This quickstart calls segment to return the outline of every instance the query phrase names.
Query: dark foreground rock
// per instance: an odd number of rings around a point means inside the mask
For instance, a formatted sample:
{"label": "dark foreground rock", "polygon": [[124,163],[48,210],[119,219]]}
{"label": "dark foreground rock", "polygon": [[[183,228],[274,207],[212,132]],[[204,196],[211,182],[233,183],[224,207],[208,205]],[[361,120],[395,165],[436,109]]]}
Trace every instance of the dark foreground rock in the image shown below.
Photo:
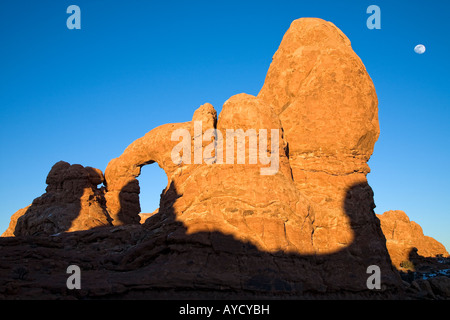
{"label": "dark foreground rock", "polygon": [[[354,270],[333,269],[326,257],[303,257],[292,254],[260,252],[254,245],[237,241],[232,237],[216,233],[201,233],[188,236],[180,232],[179,224],[175,222],[159,221],[153,225],[112,227],[73,233],[66,233],[52,237],[20,237],[0,239],[0,299],[214,299],[226,299],[327,298],[331,299],[340,298],[373,298],[384,299],[402,297],[401,288],[393,286],[383,287],[382,291],[364,290],[366,275],[353,274]],[[81,290],[68,290],[66,283],[68,278],[67,269],[72,264],[81,268]],[[360,278],[362,282],[359,290],[355,290],[354,281],[347,288],[341,284],[335,286],[331,281],[338,275],[343,278]]]}

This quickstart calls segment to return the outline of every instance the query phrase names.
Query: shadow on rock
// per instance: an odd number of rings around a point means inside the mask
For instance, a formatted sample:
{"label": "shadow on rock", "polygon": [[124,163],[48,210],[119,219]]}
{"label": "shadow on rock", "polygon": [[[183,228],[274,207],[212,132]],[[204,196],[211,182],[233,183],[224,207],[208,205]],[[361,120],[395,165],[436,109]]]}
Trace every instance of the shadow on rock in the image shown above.
{"label": "shadow on rock", "polygon": [[111,221],[106,210],[103,195],[103,190],[96,188],[99,184],[103,183],[104,179],[101,171],[90,167],[84,167],[80,165],[72,165],[61,161],[54,165],[48,175],[46,181],[47,184],[46,193],[34,200],[31,205],[24,209],[18,211],[13,217],[9,228],[3,236],[47,236],[65,232],[84,230],[110,225]]}
{"label": "shadow on rock", "polygon": [[[303,298],[307,299],[322,298],[335,299],[358,298],[365,299],[373,298],[384,299],[402,297],[399,275],[392,267],[387,255],[383,254],[381,245],[364,241],[367,232],[376,232],[382,234],[378,224],[372,224],[375,230],[367,230],[365,220],[374,219],[372,190],[366,183],[356,185],[348,190],[344,206],[351,220],[355,238],[352,244],[338,252],[325,255],[301,255],[282,252],[263,252],[250,243],[237,240],[231,235],[226,235],[219,232],[203,232],[188,234],[173,212],[172,204],[180,197],[173,184],[166,190],[161,199],[162,210],[143,225],[131,225],[62,234],[54,237],[29,237],[1,238],[0,251],[3,257],[0,292],[3,298],[27,298],[52,299],[73,297],[87,299],[194,299]],[[82,269],[82,290],[71,291],[66,288],[67,266],[77,264]],[[366,269],[371,265],[380,265],[382,272],[382,290],[368,290],[366,283],[369,276]],[[366,254],[358,256],[362,251]],[[373,258],[364,259],[359,256]]]}

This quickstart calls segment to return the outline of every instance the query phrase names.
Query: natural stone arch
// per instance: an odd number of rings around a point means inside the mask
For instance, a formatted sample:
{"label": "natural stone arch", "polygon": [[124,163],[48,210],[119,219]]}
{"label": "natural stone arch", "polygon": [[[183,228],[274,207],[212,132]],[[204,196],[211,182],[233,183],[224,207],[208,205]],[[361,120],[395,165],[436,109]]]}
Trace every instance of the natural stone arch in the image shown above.
{"label": "natural stone arch", "polygon": [[171,155],[173,148],[180,142],[176,141],[172,141],[172,133],[177,130],[182,129],[187,129],[190,133],[191,137],[194,137],[193,124],[196,121],[202,121],[204,130],[210,129],[215,127],[217,120],[216,112],[212,105],[207,103],[199,108],[194,114],[192,121],[183,123],[167,124],[156,128],[131,144],[120,157],[112,160],[108,165],[105,171],[105,182],[107,190],[105,196],[108,212],[113,221],[113,225],[132,224],[136,224],[140,222],[140,203],[139,199],[140,189],[138,179],[142,167],[156,162],[166,173],[168,180],[168,187],[181,179],[175,179],[175,176],[180,176],[186,166],[185,164],[177,164],[172,161]]}
{"label": "natural stone arch", "polygon": [[190,127],[190,123],[181,123],[179,124],[169,124],[161,126],[151,131],[141,138],[132,143],[119,158],[113,159],[108,165],[105,171],[105,180],[107,190],[105,197],[109,214],[113,220],[113,225],[132,224],[139,223],[140,204],[139,199],[140,188],[138,178],[142,167],[156,162],[165,172],[169,181],[177,167],[172,162],[170,156],[173,144],[170,140],[172,131],[181,128]]}

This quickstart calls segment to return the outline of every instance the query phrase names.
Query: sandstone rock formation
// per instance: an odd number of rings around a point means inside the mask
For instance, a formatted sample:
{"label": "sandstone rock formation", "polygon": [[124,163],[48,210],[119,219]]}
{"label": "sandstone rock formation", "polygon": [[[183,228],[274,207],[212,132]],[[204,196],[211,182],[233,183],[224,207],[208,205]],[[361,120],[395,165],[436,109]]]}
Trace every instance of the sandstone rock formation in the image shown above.
{"label": "sandstone rock formation", "polygon": [[417,249],[417,254],[423,257],[435,257],[441,255],[445,257],[449,257],[449,254],[444,246],[433,238],[424,235],[422,228],[416,223],[410,220],[404,211],[389,211],[381,215],[377,215],[381,222],[381,226],[387,241],[386,244],[393,263],[396,267],[400,269],[402,263],[409,261],[411,253]]}
{"label": "sandstone rock formation", "polygon": [[35,199],[31,205],[18,211],[13,216],[9,227],[2,236],[26,236],[51,235],[66,231],[70,232],[74,231],[87,230],[96,227],[110,225],[110,219],[106,211],[103,192],[96,187],[104,181],[103,173],[98,169],[76,165],[72,165],[62,161],[55,164],[52,168],[47,177],[46,183],[47,183],[46,193]]}
{"label": "sandstone rock formation", "polygon": [[[342,249],[352,243],[354,236],[349,217],[342,204],[351,186],[365,183],[369,168],[367,164],[379,134],[377,111],[377,99],[374,87],[361,61],[353,51],[347,37],[331,23],[316,19],[300,19],[294,22],[286,34],[272,62],[263,88],[257,98],[247,95],[239,95],[231,98],[225,103],[216,128],[223,133],[226,129],[280,129],[287,135],[281,139],[280,170],[284,175],[285,182],[269,183],[273,176],[260,182],[254,180],[246,181],[245,188],[249,185],[261,185],[274,187],[292,185],[314,203],[318,205],[310,222],[313,229],[309,230],[314,248],[305,252],[329,253]],[[139,207],[126,204],[120,207],[120,197],[133,199],[130,203],[138,204],[139,192],[137,178],[143,165],[156,162],[165,170],[169,180],[182,199],[197,198],[196,202],[205,204],[198,195],[202,190],[185,194],[193,189],[184,186],[184,180],[195,181],[195,165],[175,166],[170,159],[170,152],[176,143],[170,141],[171,133],[180,128],[187,128],[193,134],[193,121],[203,121],[203,129],[212,128],[216,122],[214,109],[209,103],[195,112],[194,119],[189,123],[163,126],[154,130],[131,145],[120,158],[112,160],[105,172],[108,192],[106,196],[111,217],[124,216],[116,219],[118,225],[123,220],[130,221],[139,214]],[[207,172],[220,170],[221,184],[230,180],[235,198],[242,194],[235,182],[255,175],[245,173],[243,166],[223,166],[217,168],[213,166],[201,166],[203,177]],[[377,223],[372,212],[364,212],[362,224],[371,227]],[[270,199],[269,194],[261,194],[252,204]],[[218,199],[218,190],[212,185],[213,181],[205,181]],[[236,180],[236,173],[226,174],[226,170],[239,170],[243,171]],[[202,230],[194,220],[190,220],[197,230]],[[257,171],[258,167],[252,166],[244,169]],[[366,198],[371,199],[370,189]],[[298,214],[304,210],[294,210]],[[233,219],[240,215],[234,214]]]}
{"label": "sandstone rock formation", "polygon": [[[138,201],[139,191],[137,178],[143,165],[157,162],[167,175],[169,183],[162,195],[158,218],[173,219],[182,223],[189,235],[204,232],[218,232],[252,244],[262,251],[293,253],[304,256],[326,255],[332,257],[326,263],[338,270],[344,271],[349,260],[356,274],[365,274],[369,262],[381,266],[386,278],[395,279],[379,223],[374,213],[373,193],[365,178],[370,169],[367,164],[379,134],[377,111],[377,99],[374,87],[361,61],[351,48],[349,40],[332,24],[319,19],[301,19],[293,22],[274,57],[263,88],[257,97],[245,94],[234,96],[225,103],[218,118],[212,106],[208,103],[196,111],[191,122],[167,125],[155,129],[128,147],[120,157],[111,161],[105,171],[107,208],[116,224],[133,220],[139,213]],[[260,175],[262,164],[218,164],[216,158],[211,165],[193,163],[195,151],[205,147],[204,141],[196,145],[194,140],[190,152],[191,164],[175,164],[171,159],[171,152],[180,141],[170,139],[176,130],[187,129],[192,139],[214,128],[224,135],[227,129],[279,130],[279,171],[274,175]],[[345,282],[350,287],[349,281],[340,279],[337,273],[332,276],[328,275],[327,284]],[[202,131],[195,132],[195,121],[202,121]],[[317,271],[315,276],[323,282],[323,276]],[[155,219],[148,218],[146,224],[154,223]],[[245,153],[250,154],[249,146],[245,145]],[[314,267],[310,266],[310,274],[314,273]]]}
{"label": "sandstone rock formation", "polygon": [[[295,21],[285,35],[269,69],[264,85],[258,97],[271,104],[280,118],[289,146],[289,160],[295,184],[300,191],[318,205],[314,223],[315,228],[314,239],[318,253],[332,252],[350,244],[354,237],[348,216],[344,211],[342,204],[348,190],[353,185],[366,182],[366,176],[370,170],[367,164],[379,135],[378,112],[378,101],[374,86],[362,62],[352,49],[348,38],[333,24],[316,19],[300,19]],[[364,212],[365,217],[370,217],[370,212]],[[377,223],[371,218],[369,225]]]}
{"label": "sandstone rock formation", "polygon": [[[35,235],[87,229],[110,224],[109,228],[62,235],[41,241],[42,248],[54,248],[54,256],[64,261],[65,242],[71,245],[76,255],[69,260],[87,271],[87,279],[97,280],[84,292],[87,297],[111,297],[117,294],[132,296],[137,292],[149,298],[171,290],[189,297],[272,296],[296,296],[345,293],[388,296],[401,293],[401,280],[391,261],[379,221],[374,212],[373,192],[367,182],[368,163],[379,135],[377,96],[372,82],[363,64],[353,50],[347,37],[331,23],[312,18],[295,20],[284,37],[269,69],[264,86],[258,96],[239,94],[226,101],[219,116],[212,105],[207,103],[196,110],[191,121],[160,126],[134,142],[117,158],[110,162],[105,171],[105,193],[94,182],[102,182],[101,171],[91,176],[84,167],[58,163],[49,175],[47,196],[39,198],[16,223],[15,235]],[[168,184],[161,197],[159,210],[151,215],[140,215],[140,191],[138,179],[142,167],[156,162],[167,174]],[[382,293],[367,290],[367,268],[373,265],[380,266],[383,286]],[[245,144],[226,139],[230,130],[256,133],[244,139]],[[5,264],[14,259],[7,246],[19,246],[21,239],[5,239],[4,248]],[[55,285],[40,292],[53,296],[68,294]],[[59,221],[49,223],[47,207],[57,208]],[[30,275],[43,283],[50,278],[27,266]],[[66,264],[60,261],[49,272],[61,272]],[[22,292],[29,285],[22,283],[11,289]],[[72,224],[77,213],[83,223]],[[47,249],[38,253],[49,259]],[[245,154],[245,161],[240,163],[239,156]],[[249,143],[254,138],[258,146]],[[86,222],[85,217],[94,215]]]}

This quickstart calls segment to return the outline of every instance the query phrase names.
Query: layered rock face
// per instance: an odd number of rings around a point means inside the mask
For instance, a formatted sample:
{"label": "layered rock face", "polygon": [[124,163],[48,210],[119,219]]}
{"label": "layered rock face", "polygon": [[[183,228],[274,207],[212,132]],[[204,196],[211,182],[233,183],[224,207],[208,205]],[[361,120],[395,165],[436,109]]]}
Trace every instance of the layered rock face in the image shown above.
{"label": "layered rock face", "polygon": [[[225,103],[218,122],[214,108],[209,104],[200,107],[195,113],[191,122],[177,125],[159,127],[131,145],[120,158],[111,161],[105,172],[108,190],[106,197],[111,217],[135,217],[139,212],[138,207],[128,206],[127,198],[139,199],[138,181],[136,179],[143,164],[156,162],[165,170],[170,182],[162,197],[159,214],[173,217],[182,222],[187,229],[188,234],[203,232],[220,232],[227,235],[234,235],[238,240],[250,241],[262,250],[273,251],[282,250],[305,253],[314,253],[311,240],[313,213],[308,201],[300,193],[293,184],[279,120],[269,105],[250,95],[242,94],[231,98]],[[226,131],[240,129],[246,131],[252,128],[257,133],[261,129],[278,129],[279,148],[275,152],[280,155],[278,172],[273,175],[261,175],[262,164],[249,164],[250,145],[248,139],[245,147],[236,145],[232,154],[234,164],[226,162]],[[171,141],[172,133],[184,128],[189,135],[190,160],[191,164],[181,163],[177,166],[172,160],[172,152],[178,141]],[[215,129],[223,134],[222,164],[215,154],[216,147],[204,158],[207,146],[218,141],[213,137],[203,142],[203,137],[209,129]],[[236,164],[239,151],[246,154],[247,163]],[[200,152],[202,164],[194,164],[195,152]],[[132,195],[122,196],[131,193],[129,186],[137,186]],[[201,125],[196,133],[194,127],[196,123]],[[114,213],[115,206],[110,204],[116,204],[120,211]],[[209,157],[215,163],[205,164]],[[163,129],[166,134],[158,135]],[[117,189],[110,186],[120,185]]]}
{"label": "layered rock face", "polygon": [[[354,239],[350,220],[342,204],[349,189],[354,185],[366,183],[366,176],[370,170],[367,164],[379,135],[378,110],[377,96],[372,82],[362,62],[352,49],[348,38],[331,23],[315,19],[300,19],[293,22],[274,57],[262,89],[258,96],[262,100],[271,104],[280,118],[289,146],[289,160],[295,184],[300,191],[318,205],[314,223],[315,228],[314,241],[318,252],[324,253],[336,251],[350,244]],[[371,218],[370,224],[377,223]],[[359,214],[369,216],[369,212]]]}
{"label": "layered rock face", "polygon": [[404,211],[387,211],[382,215],[377,215],[381,222],[381,226],[387,240],[386,244],[393,263],[396,267],[400,269],[403,262],[410,261],[410,256],[415,254],[417,248],[417,254],[423,257],[436,257],[440,255],[444,257],[449,257],[449,254],[444,246],[433,238],[424,235],[422,228],[416,223],[410,220]]}
{"label": "layered rock face", "polygon": [[[79,257],[73,260],[89,270],[102,270],[101,276],[108,278],[104,282],[98,281],[90,294],[113,295],[117,282],[122,286],[121,293],[132,295],[133,290],[146,290],[148,296],[170,289],[198,294],[235,294],[292,295],[348,293],[378,294],[367,289],[368,266],[380,266],[384,294],[398,293],[401,281],[391,262],[379,221],[374,212],[373,193],[365,178],[370,169],[367,164],[379,134],[377,98],[373,84],[361,61],[353,51],[347,37],[331,23],[318,19],[300,19],[293,22],[274,57],[261,92],[256,96],[241,94],[232,97],[225,103],[219,117],[211,103],[200,106],[190,122],[162,125],[132,143],[121,156],[111,161],[105,171],[105,193],[98,189],[85,168],[58,164],[55,171],[69,171],[78,168],[77,178],[49,180],[48,194],[59,194],[51,204],[61,219],[75,221],[67,203],[81,202],[79,217],[90,217],[82,203],[89,203],[97,217],[74,229],[74,225],[58,223],[46,224],[47,210],[27,212],[17,222],[15,235],[45,234],[86,229],[111,223],[111,230],[87,231],[88,237],[65,234],[52,242],[58,255],[62,255],[63,242],[78,243]],[[145,223],[141,226],[138,179],[142,167],[156,162],[167,174],[168,184],[161,196],[159,211],[141,218]],[[83,201],[65,201],[67,191]],[[101,172],[97,171],[96,182],[102,181]],[[98,277],[97,273],[87,271],[87,276]],[[95,243],[95,253],[88,250]]]}
{"label": "layered rock face", "polygon": [[110,219],[106,211],[103,193],[97,186],[103,182],[103,173],[98,169],[76,165],[70,165],[69,163],[61,161],[54,165],[48,175],[46,182],[47,184],[46,193],[35,199],[31,205],[18,211],[13,216],[9,227],[2,236],[28,236],[51,235],[66,231],[71,232],[75,231],[86,230],[97,227],[110,225]]}
{"label": "layered rock face", "polygon": [[[159,219],[181,222],[185,230],[178,230],[177,237],[184,239],[194,234],[218,232],[254,246],[264,252],[296,254],[307,266],[310,279],[319,279],[310,286],[343,286],[359,290],[365,287],[366,270],[369,265],[377,265],[382,268],[386,283],[396,283],[396,277],[391,264],[379,222],[374,213],[373,193],[365,178],[370,169],[367,164],[379,134],[377,100],[374,86],[361,61],[353,51],[346,36],[332,24],[319,19],[301,19],[293,22],[273,59],[264,86],[257,97],[245,94],[234,96],[225,103],[217,120],[213,106],[207,104],[199,108],[190,122],[159,127],[129,146],[122,156],[110,162],[105,172],[107,191],[106,196],[109,213],[120,224],[138,216],[139,208],[136,204],[139,197],[138,178],[141,166],[156,162],[167,174],[169,183],[162,195],[159,214],[146,220],[147,226]],[[279,155],[278,171],[272,175],[261,175],[261,169],[265,167],[260,161],[252,165],[247,157],[246,164],[222,163],[224,156],[217,147],[204,158],[212,160],[210,164],[195,162],[196,154],[204,155],[207,145],[215,141],[219,145],[229,146],[211,135],[204,139],[208,129],[215,129],[224,136],[227,130],[279,130],[277,150]],[[180,135],[173,141],[173,134],[179,130],[189,132],[187,139],[192,139],[190,150],[183,150],[183,155],[187,154],[190,162],[174,163],[171,153],[179,142]],[[343,275],[350,264],[354,280]],[[248,157],[252,151],[248,140],[243,150]],[[323,273],[324,266],[335,271]],[[236,160],[239,146],[232,152]],[[323,269],[316,268],[319,259]],[[202,124],[200,129],[195,130],[198,122]],[[272,152],[268,142],[267,153]]]}
{"label": "layered rock face", "polygon": [[[254,179],[243,186],[246,190],[248,185],[273,187],[292,185],[312,202],[317,205],[309,222],[312,227],[311,244],[314,249],[306,252],[333,253],[353,243],[354,236],[349,215],[343,204],[352,186],[367,184],[366,175],[370,170],[367,164],[379,135],[377,100],[375,89],[361,61],[353,51],[347,37],[331,23],[318,19],[300,19],[293,22],[275,55],[262,89],[257,98],[247,95],[239,95],[231,98],[225,104],[219,118],[217,129],[223,133],[228,129],[280,129],[284,134],[280,154],[280,170],[286,181],[274,183],[268,181],[274,177],[257,177],[266,180],[259,182]],[[131,145],[120,158],[113,160],[105,171],[108,191],[106,195],[111,216],[124,216],[116,222],[134,220],[140,210],[138,206],[128,206],[128,200],[121,207],[119,197],[134,199],[131,203],[138,203],[138,178],[142,165],[156,162],[164,169],[169,179],[169,186],[173,184],[181,198],[198,198],[197,202],[201,203],[201,197],[185,194],[184,180],[195,181],[195,168],[202,172],[219,171],[220,180],[232,182],[231,190],[239,190],[237,181],[244,181],[255,175],[244,170],[257,172],[260,168],[222,165],[218,168],[211,166],[174,166],[169,155],[175,144],[170,139],[171,133],[180,128],[187,128],[194,135],[193,122],[203,120],[203,130],[213,128],[216,121],[214,108],[208,104],[198,110],[190,123],[163,126],[154,130]],[[357,213],[362,217],[361,226],[370,226],[378,224],[372,211]],[[224,188],[215,188],[212,181],[205,181],[203,185],[216,192],[215,198],[219,198],[219,193]],[[231,193],[232,197],[248,197],[240,191]],[[366,199],[372,202],[371,189],[367,188]],[[258,199],[270,199],[269,194],[263,194]],[[218,211],[211,210],[210,217]],[[241,214],[233,214],[233,220]],[[232,172],[239,169],[242,174]]]}

